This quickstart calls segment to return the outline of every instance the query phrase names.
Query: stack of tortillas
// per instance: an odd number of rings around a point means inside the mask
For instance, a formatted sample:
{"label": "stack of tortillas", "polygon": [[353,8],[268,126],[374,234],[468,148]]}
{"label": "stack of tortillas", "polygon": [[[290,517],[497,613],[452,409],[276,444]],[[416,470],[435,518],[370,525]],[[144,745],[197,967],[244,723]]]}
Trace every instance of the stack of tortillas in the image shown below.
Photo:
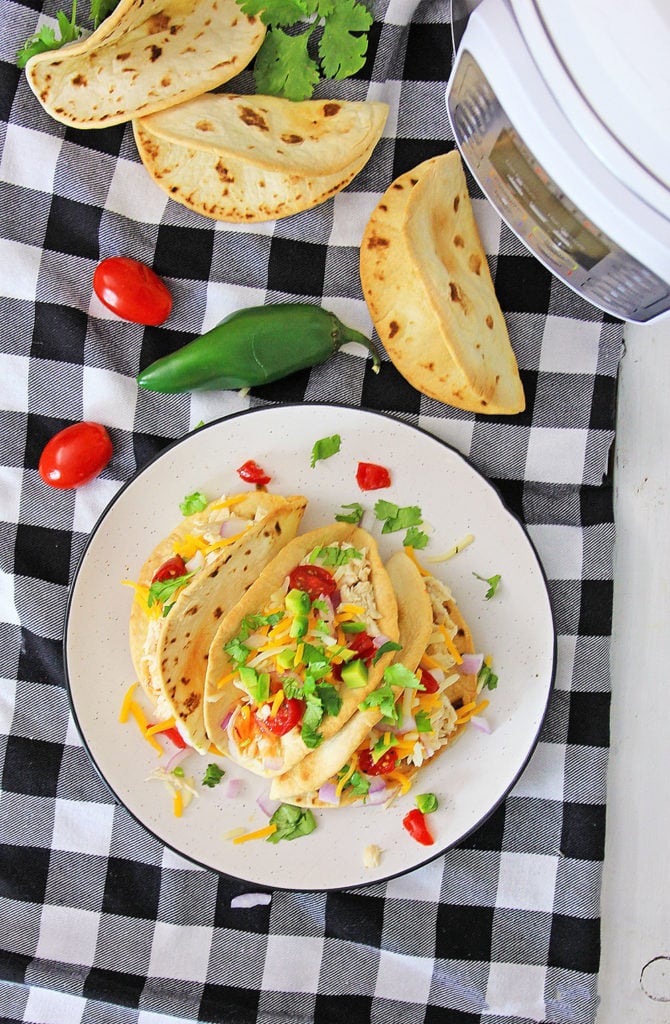
{"label": "stack of tortillas", "polygon": [[363,291],[375,327],[393,363],[402,375],[422,393],[463,410],[488,414],[515,414],[525,409],[525,398],[515,356],[495,290],[473,212],[460,155],[456,150],[425,162],[395,179],[375,208],[365,230],[361,246],[360,271]]}
{"label": "stack of tortillas", "polygon": [[236,0],[121,0],[114,12],[88,37],[57,50],[35,55],[25,65],[29,85],[47,112],[59,122],[81,129],[101,128],[132,120],[142,162],[167,196],[210,218],[245,223],[282,218],[320,204],[345,187],[368,161],[382,133],[388,112],[387,104],[377,102],[319,101],[296,102],[276,97],[219,95],[210,92],[239,74],[260,49],[267,31],[259,17],[245,16]]}

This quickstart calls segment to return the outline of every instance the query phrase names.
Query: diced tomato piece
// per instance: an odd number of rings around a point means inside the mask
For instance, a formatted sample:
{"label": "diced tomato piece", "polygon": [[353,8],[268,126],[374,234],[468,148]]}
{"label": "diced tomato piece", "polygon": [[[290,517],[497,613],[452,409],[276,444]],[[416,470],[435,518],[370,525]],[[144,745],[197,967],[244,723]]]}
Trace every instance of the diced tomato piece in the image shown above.
{"label": "diced tomato piece", "polygon": [[376,490],[389,487],[391,484],[391,479],[389,471],[383,466],[367,462],[359,462],[356,475],[356,478],[359,488],[364,491]]}
{"label": "diced tomato piece", "polygon": [[434,839],[427,826],[425,816],[418,808],[414,808],[407,813],[403,819],[403,825],[406,830],[414,840],[423,845],[434,845]]}
{"label": "diced tomato piece", "polygon": [[377,652],[372,638],[365,630],[347,639],[347,648],[356,652],[361,660],[365,661],[368,666]]}
{"label": "diced tomato piece", "polygon": [[175,726],[161,731],[161,734],[171,741],[178,749],[184,749],[188,746]]}
{"label": "diced tomato piece", "polygon": [[179,555],[175,555],[162,564],[156,571],[152,578],[152,582],[162,582],[171,579],[175,579],[187,574],[187,568],[183,558]]}
{"label": "diced tomato piece", "polygon": [[374,776],[386,775],[393,771],[396,766],[398,758],[398,753],[394,747],[390,747],[376,762],[373,759],[372,751],[368,749],[359,752],[358,757],[358,766],[360,771],[367,775]]}
{"label": "diced tomato piece", "polygon": [[262,467],[258,465],[255,461],[250,459],[245,462],[242,466],[237,469],[238,474],[243,481],[257,485],[265,485],[270,482],[271,478]]}
{"label": "diced tomato piece", "polygon": [[439,684],[433,675],[428,670],[421,668],[421,674],[420,681],[422,688],[421,692],[430,693],[436,693],[439,689]]}
{"label": "diced tomato piece", "polygon": [[264,719],[257,716],[257,720],[260,728],[278,736],[283,736],[301,722],[306,707],[303,701],[293,698],[287,698],[282,702],[275,716]]}
{"label": "diced tomato piece", "polygon": [[313,565],[297,565],[289,575],[289,589],[295,589],[307,592],[312,601],[317,599],[321,596],[331,596],[337,589],[337,583],[332,573],[324,567]]}

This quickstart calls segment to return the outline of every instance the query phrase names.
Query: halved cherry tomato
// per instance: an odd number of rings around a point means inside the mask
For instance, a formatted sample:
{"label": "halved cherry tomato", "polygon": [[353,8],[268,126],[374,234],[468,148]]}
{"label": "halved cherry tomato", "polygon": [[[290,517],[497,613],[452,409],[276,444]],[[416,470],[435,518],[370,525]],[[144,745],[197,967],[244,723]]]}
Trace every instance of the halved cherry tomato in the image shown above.
{"label": "halved cherry tomato", "polygon": [[420,681],[422,688],[421,692],[430,693],[436,693],[439,689],[439,684],[433,675],[428,670],[421,668],[421,674]]}
{"label": "halved cherry tomato", "polygon": [[418,808],[414,808],[407,813],[403,819],[403,826],[414,840],[423,845],[434,845],[434,839],[429,830],[424,815]]}
{"label": "halved cherry tomato", "polygon": [[170,558],[159,567],[155,572],[152,578],[152,583],[165,581],[178,578],[187,574],[188,571],[183,558],[179,555],[175,555]]}
{"label": "halved cherry tomato", "polygon": [[307,592],[311,600],[315,600],[322,596],[331,596],[337,589],[337,583],[332,573],[323,567],[314,565],[297,565],[289,575],[289,589],[297,589]]}
{"label": "halved cherry tomato", "polygon": [[366,491],[385,488],[391,486],[391,479],[389,471],[384,467],[376,464],[365,462],[359,462],[356,475],[357,482],[360,489]]}
{"label": "halved cherry tomato", "polygon": [[93,275],[93,288],[97,296],[104,305],[121,318],[131,322],[154,326],[161,324],[169,317],[172,307],[172,296],[166,285],[156,273],[144,263],[124,256],[104,258],[98,265]]}
{"label": "halved cherry tomato", "polygon": [[236,470],[241,479],[246,482],[258,485],[265,485],[270,482],[271,478],[254,460],[249,460]]}
{"label": "halved cherry tomato", "polygon": [[364,774],[372,776],[387,775],[395,769],[398,758],[398,754],[395,748],[391,747],[376,761],[373,760],[372,751],[368,749],[359,752],[358,757],[358,767]]}
{"label": "halved cherry tomato", "polygon": [[83,422],[70,425],[59,432],[46,443],[39,460],[38,470],[43,482],[57,489],[70,489],[78,487],[97,477],[109,462],[113,454],[112,442],[104,426],[93,422]]}
{"label": "halved cherry tomato", "polygon": [[259,726],[275,735],[282,736],[286,734],[300,722],[304,714],[305,706],[303,701],[293,698],[288,698],[283,701],[275,715],[266,719],[257,718]]}

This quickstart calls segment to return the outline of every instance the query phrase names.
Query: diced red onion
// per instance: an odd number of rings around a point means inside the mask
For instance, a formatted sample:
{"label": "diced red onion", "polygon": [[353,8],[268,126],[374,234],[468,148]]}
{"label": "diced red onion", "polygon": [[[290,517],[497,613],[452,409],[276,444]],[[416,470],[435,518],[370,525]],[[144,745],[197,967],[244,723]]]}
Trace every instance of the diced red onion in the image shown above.
{"label": "diced red onion", "polygon": [[400,723],[392,731],[394,735],[401,736],[416,729],[416,721],[413,715],[408,715],[403,717]]}
{"label": "diced red onion", "polygon": [[231,719],[233,715],[233,709],[231,709],[224,717],[220,722],[220,726],[221,730],[225,731],[226,730]]}
{"label": "diced red onion", "polygon": [[480,714],[471,716],[470,723],[484,733],[490,734],[492,730],[490,723]]}
{"label": "diced red onion", "polygon": [[284,765],[283,758],[267,756],[263,758],[263,768],[267,771],[280,771]]}
{"label": "diced red onion", "polygon": [[319,799],[323,802],[334,805],[339,804],[339,799],[337,793],[337,788],[335,783],[327,782],[321,786],[318,792]]}
{"label": "diced red onion", "polygon": [[230,778],[225,780],[222,791],[222,794],[225,798],[234,799],[239,796],[243,785],[242,779],[237,778]]}
{"label": "diced red onion", "polygon": [[264,792],[259,795],[256,800],[256,803],[259,808],[267,817],[271,817],[281,804],[281,801],[271,799],[268,793]]}
{"label": "diced red onion", "polygon": [[261,905],[268,905],[271,900],[271,894],[267,893],[245,893],[232,898],[231,905],[231,909],[246,909]]}
{"label": "diced red onion", "polygon": [[374,790],[370,787],[367,796],[366,803],[369,805],[378,805],[386,801],[388,794],[386,784],[383,784],[381,788]]}
{"label": "diced red onion", "polygon": [[460,672],[463,674],[470,674],[477,675],[482,666],[484,658],[484,654],[469,654],[467,653],[462,655],[462,661],[458,667]]}
{"label": "diced red onion", "polygon": [[373,793],[386,790],[386,784],[383,778],[379,776],[366,776],[369,780],[370,784],[368,792]]}
{"label": "diced red onion", "polygon": [[165,766],[166,771],[171,771],[176,767],[192,753],[192,748],[187,747],[183,749],[178,748],[166,763]]}
{"label": "diced red onion", "polygon": [[390,638],[383,634],[378,634],[372,638],[372,642],[374,647],[378,649],[386,643],[389,642]]}
{"label": "diced red onion", "polygon": [[184,563],[188,572],[197,572],[204,564],[205,559],[201,550],[197,550],[193,556],[187,561]]}
{"label": "diced red onion", "polygon": [[236,535],[242,533],[249,524],[249,521],[236,517],[232,516],[221,522],[219,533],[222,538],[228,538]]}

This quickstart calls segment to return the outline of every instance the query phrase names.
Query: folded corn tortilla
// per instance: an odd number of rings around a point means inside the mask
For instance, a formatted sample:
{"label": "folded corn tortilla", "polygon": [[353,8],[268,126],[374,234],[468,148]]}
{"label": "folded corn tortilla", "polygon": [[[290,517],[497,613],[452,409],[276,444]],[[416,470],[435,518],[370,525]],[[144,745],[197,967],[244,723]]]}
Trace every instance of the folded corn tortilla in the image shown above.
{"label": "folded corn tortilla", "polygon": [[298,102],[271,96],[246,96],[220,93],[204,95],[174,108],[136,120],[133,127],[141,160],[156,183],[174,200],[207,217],[230,222],[250,223],[282,218],[320,204],[345,187],[366,164],[383,131],[388,112],[387,104],[372,101],[310,100]]}
{"label": "folded corn tortilla", "polygon": [[235,0],[121,0],[117,7],[92,34],[62,48],[33,56],[26,65],[26,75],[31,88],[47,112],[58,121],[79,129],[100,128],[124,122],[183,102],[221,85],[235,76],[249,63],[264,41],[266,29],[259,18],[244,15]]}
{"label": "folded corn tortilla", "polygon": [[[210,648],[205,689],[205,723],[210,740],[220,750],[252,772],[268,778],[285,772],[313,752],[304,731],[309,703],[306,690],[297,697],[287,698],[284,692],[295,693],[288,686],[306,687],[310,675],[336,693],[341,704],[323,715],[316,727],[318,745],[325,745],[357,711],[358,704],[376,689],[393,654],[388,652],[369,662],[365,678],[349,687],[338,675],[343,643],[370,642],[374,639],[398,641],[396,598],[373,537],[367,531],[347,523],[336,523],[301,534],[285,546],[221,623]],[[333,594],[315,598],[308,633],[303,638],[290,636],[291,616],[285,613],[287,591],[296,566],[326,570],[337,585]],[[245,645],[251,628],[252,646],[244,665],[270,677],[272,693],[262,703],[254,699],[241,675],[233,647],[239,638]],[[265,723],[277,715],[288,698],[304,700],[304,716],[284,735],[275,735]],[[339,624],[344,619],[365,627],[360,633],[347,633],[343,641]],[[278,664],[287,649],[296,655],[292,665]],[[268,630],[258,617],[277,616]],[[360,661],[359,656],[350,652],[347,661]],[[291,589],[302,589],[297,582]]]}
{"label": "folded corn tortilla", "polygon": [[[204,728],[203,701],[209,647],[220,621],[239,600],[264,567],[296,534],[306,507],[306,500],[300,496],[287,498],[260,490],[212,502],[202,512],[186,517],[154,550],[141,569],[130,616],[130,649],[138,679],[154,706],[159,720],[173,718],[184,740],[200,752],[205,752],[209,745]],[[148,594],[155,571],[177,552],[188,556],[198,549],[205,552],[201,566],[192,577],[170,600],[169,611],[159,605],[148,606]],[[227,523],[229,532],[223,539],[220,534],[222,523]]]}
{"label": "folded corn tortilla", "polygon": [[454,407],[482,414],[515,414],[525,409],[525,396],[505,320],[498,301],[473,212],[460,155],[456,150],[426,161],[395,179],[378,203],[365,228],[360,251],[360,273],[363,292],[376,329],[396,369],[419,391]]}
{"label": "folded corn tortilla", "polygon": [[[476,675],[460,672],[453,651],[457,651],[459,657],[474,652],[472,635],[447,586],[432,575],[422,576],[415,564],[403,550],[390,557],[385,566],[397,598],[400,650],[393,660],[421,678],[421,662],[428,659],[439,679],[439,692],[422,697],[419,690],[394,688],[397,707],[410,716],[425,700],[435,731],[414,736],[411,730],[401,733],[399,739],[410,736],[411,749],[400,748],[399,762],[404,762],[402,774],[409,782],[423,765],[454,739],[461,729],[457,723],[456,708],[475,699],[477,688]],[[302,806],[333,807],[359,802],[361,798],[350,788],[343,787],[337,804],[325,801],[318,792],[325,783],[339,784],[339,775],[346,766],[356,768],[357,750],[371,748],[389,729],[380,723],[382,716],[377,709],[366,709],[353,715],[338,734],[303,760],[291,771],[272,781],[270,796]],[[400,778],[386,779],[386,793],[389,798],[403,786]],[[451,643],[446,642],[444,630],[448,633]]]}

